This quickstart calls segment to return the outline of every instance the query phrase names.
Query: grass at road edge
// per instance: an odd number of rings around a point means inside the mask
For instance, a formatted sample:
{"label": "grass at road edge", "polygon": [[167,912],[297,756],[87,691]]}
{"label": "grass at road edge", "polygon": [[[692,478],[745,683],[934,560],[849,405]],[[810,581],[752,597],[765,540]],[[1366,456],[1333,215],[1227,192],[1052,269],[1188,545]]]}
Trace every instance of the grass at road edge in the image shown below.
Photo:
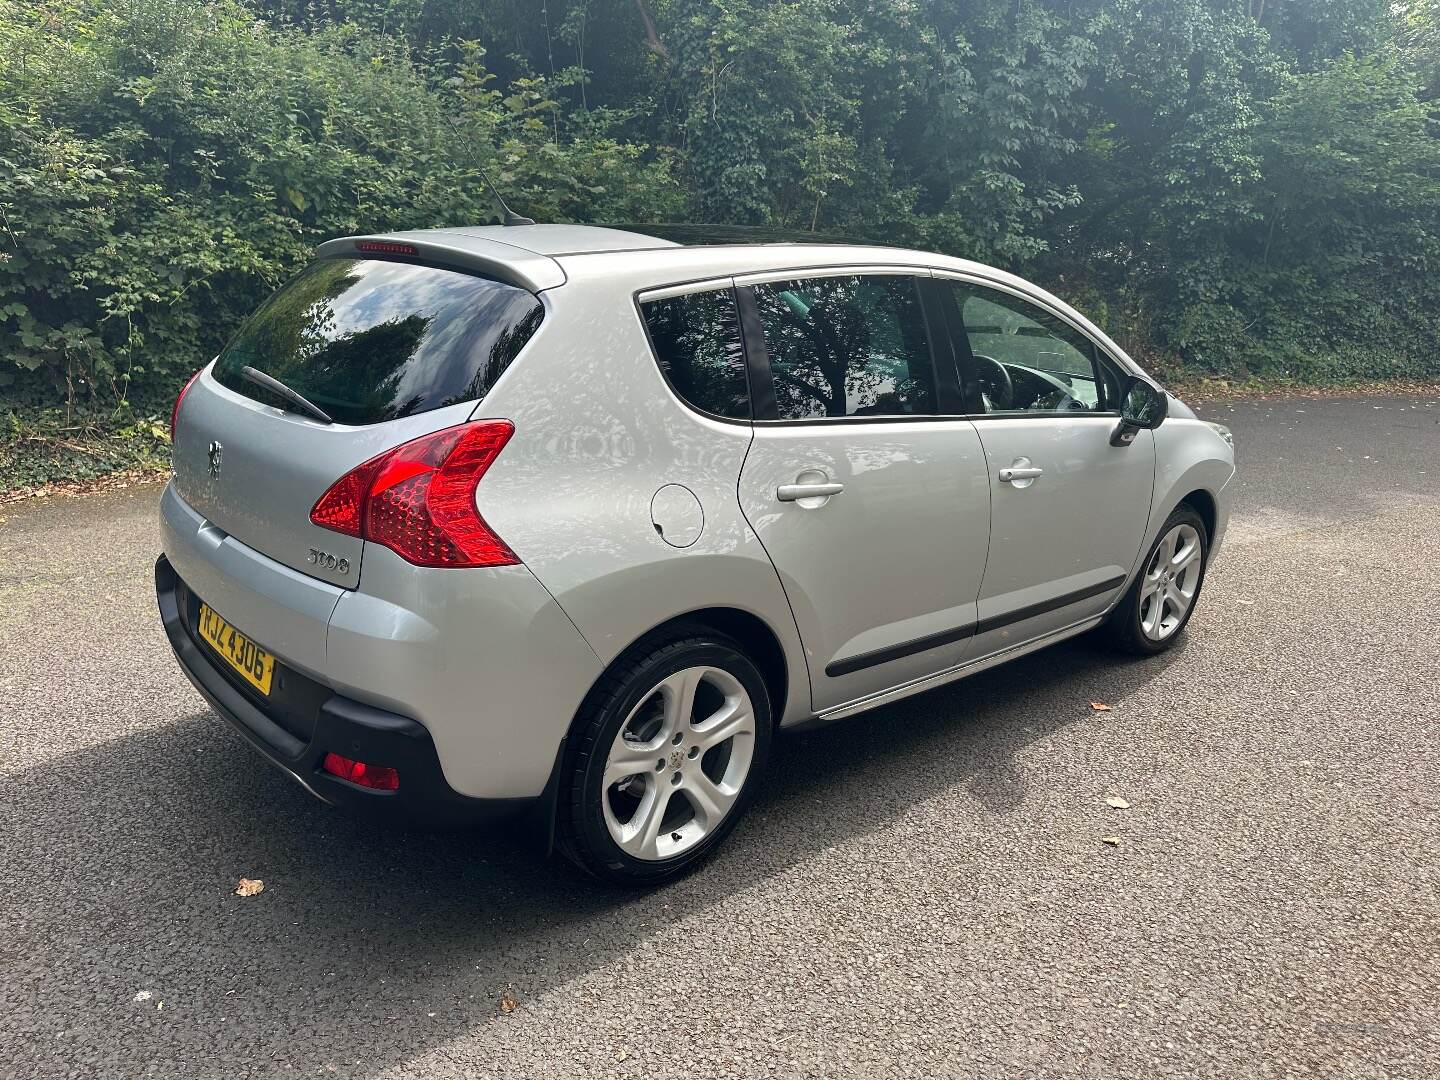
{"label": "grass at road edge", "polygon": [[1172,393],[1191,404],[1220,400],[1292,397],[1386,396],[1399,395],[1440,396],[1440,382],[1421,380],[1356,380],[1333,384],[1317,384],[1251,377],[1230,379],[1186,377],[1182,376],[1160,380]]}
{"label": "grass at road edge", "polygon": [[44,494],[85,492],[163,476],[169,465],[170,448],[166,417],[125,412],[79,414],[69,418],[59,409],[12,408],[0,413],[0,504]]}
{"label": "grass at road edge", "polygon": [[168,466],[123,469],[81,480],[56,481],[37,486],[17,488],[0,492],[0,510],[18,503],[34,499],[53,497],[78,497],[124,489],[141,483],[157,483],[166,479],[169,475]]}

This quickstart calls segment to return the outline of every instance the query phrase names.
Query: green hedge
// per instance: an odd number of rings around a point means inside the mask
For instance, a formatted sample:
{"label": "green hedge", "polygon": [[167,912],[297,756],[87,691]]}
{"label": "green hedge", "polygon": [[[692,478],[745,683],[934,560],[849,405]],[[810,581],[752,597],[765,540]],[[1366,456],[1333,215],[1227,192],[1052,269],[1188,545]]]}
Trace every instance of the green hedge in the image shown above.
{"label": "green hedge", "polygon": [[[546,221],[710,220],[837,232],[975,256],[1038,277],[1089,311],[1139,357],[1165,371],[1317,381],[1440,376],[1435,268],[1440,220],[1440,144],[1427,106],[1425,38],[1381,0],[1262,6],[1189,0],[956,0],[879,4],[864,0],[493,0],[325,0],[54,0],[41,4],[0,0],[0,384],[12,439],[41,413],[58,435],[102,415],[113,428],[163,414],[180,381],[217,351],[239,320],[329,237],[359,231],[476,223],[494,213],[478,170],[488,168],[521,211]],[[1411,19],[1431,19],[1435,5],[1417,5]]]}
{"label": "green hedge", "polygon": [[494,213],[476,169],[485,166],[537,216],[556,220],[594,214],[617,218],[678,214],[678,190],[664,163],[640,143],[612,138],[613,118],[595,114],[555,144],[547,80],[523,79],[501,91],[493,88],[478,45],[431,63],[402,44],[348,24],[310,32],[266,24],[239,3],[184,0],[109,0],[46,6],[0,2],[0,385],[12,404],[160,408],[182,379],[216,352],[242,316],[304,263],[314,246],[328,237],[360,231],[473,223]]}

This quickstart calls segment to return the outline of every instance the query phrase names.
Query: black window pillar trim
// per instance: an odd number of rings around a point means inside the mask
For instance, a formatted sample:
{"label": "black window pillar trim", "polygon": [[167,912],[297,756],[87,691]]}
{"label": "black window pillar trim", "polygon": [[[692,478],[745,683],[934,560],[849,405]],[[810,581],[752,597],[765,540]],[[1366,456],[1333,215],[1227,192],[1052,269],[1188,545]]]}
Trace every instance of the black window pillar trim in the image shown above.
{"label": "black window pillar trim", "polygon": [[945,288],[940,281],[931,276],[916,277],[923,319],[929,340],[932,363],[932,383],[935,393],[935,414],[940,415],[964,415],[967,411],[961,385],[956,342],[945,313]]}
{"label": "black window pillar trim", "polygon": [[946,327],[959,378],[959,400],[957,412],[969,416],[986,415],[987,411],[982,395],[978,370],[963,322],[963,317],[955,297],[955,279],[942,277],[933,279],[940,313]]}
{"label": "black window pillar trim", "polygon": [[739,314],[748,375],[752,418],[757,421],[778,420],[778,407],[762,321],[752,286],[739,284],[735,289],[735,298]]}

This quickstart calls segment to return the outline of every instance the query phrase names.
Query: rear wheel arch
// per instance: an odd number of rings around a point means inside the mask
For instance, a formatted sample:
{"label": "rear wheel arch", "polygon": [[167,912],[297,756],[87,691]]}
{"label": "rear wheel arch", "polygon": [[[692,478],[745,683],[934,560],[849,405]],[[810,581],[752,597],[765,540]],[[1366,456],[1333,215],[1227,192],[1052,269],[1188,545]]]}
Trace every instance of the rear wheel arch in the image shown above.
{"label": "rear wheel arch", "polygon": [[790,688],[790,677],[784,648],[778,636],[764,619],[743,609],[717,606],[695,610],[670,618],[643,633],[619,652],[597,679],[597,684],[615,666],[640,645],[694,634],[697,629],[713,631],[732,639],[760,670],[770,696],[771,716],[777,725],[784,714]]}
{"label": "rear wheel arch", "polygon": [[650,628],[616,652],[597,675],[571,717],[566,733],[574,732],[598,688],[618,666],[628,661],[637,651],[705,631],[717,633],[733,641],[759,669],[770,697],[770,707],[773,724],[778,727],[784,714],[791,683],[785,651],[780,639],[763,618],[742,609],[718,606],[698,609],[670,618]]}

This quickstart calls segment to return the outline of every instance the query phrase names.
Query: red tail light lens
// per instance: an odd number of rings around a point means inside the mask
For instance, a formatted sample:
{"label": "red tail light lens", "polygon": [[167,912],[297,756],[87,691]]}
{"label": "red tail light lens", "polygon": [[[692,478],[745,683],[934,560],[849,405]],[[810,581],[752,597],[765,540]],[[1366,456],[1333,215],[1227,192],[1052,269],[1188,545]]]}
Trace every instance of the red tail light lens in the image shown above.
{"label": "red tail light lens", "polygon": [[316,503],[309,516],[316,525],[384,545],[414,564],[431,567],[480,567],[518,564],[519,559],[481,517],[475,505],[475,487],[513,434],[513,423],[502,420],[465,424],[426,435],[369,460],[336,481]]}
{"label": "red tail light lens", "polygon": [[202,368],[194,373],[187,381],[178,394],[173,406],[170,421],[170,442],[174,445],[178,415],[184,398],[196,380],[204,369]]}
{"label": "red tail light lens", "polygon": [[371,765],[341,756],[332,752],[325,755],[321,768],[326,772],[363,787],[386,791],[398,791],[399,784],[398,771],[391,767]]}

